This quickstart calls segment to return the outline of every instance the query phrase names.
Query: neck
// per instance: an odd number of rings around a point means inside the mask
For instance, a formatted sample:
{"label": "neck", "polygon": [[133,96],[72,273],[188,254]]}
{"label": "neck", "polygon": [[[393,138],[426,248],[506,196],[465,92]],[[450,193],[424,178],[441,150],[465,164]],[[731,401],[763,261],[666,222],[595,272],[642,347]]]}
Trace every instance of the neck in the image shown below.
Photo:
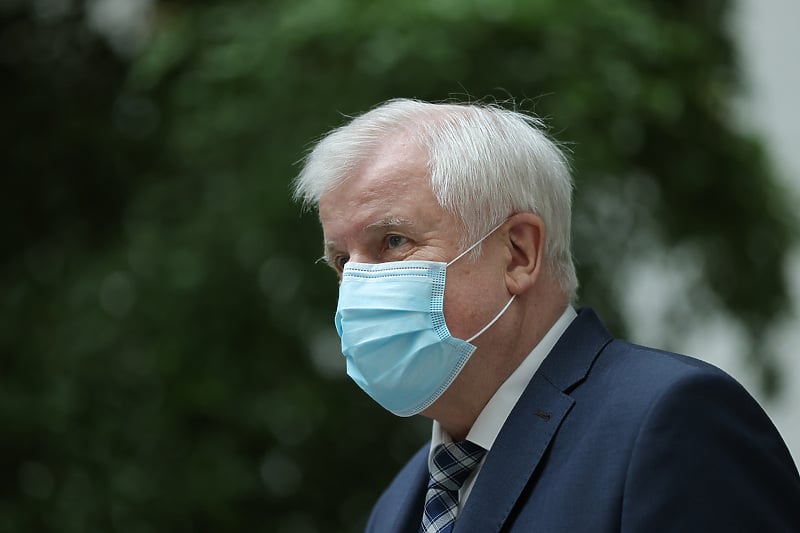
{"label": "neck", "polygon": [[436,419],[447,433],[456,441],[465,439],[475,421],[491,398],[547,333],[563,313],[568,303],[563,297],[556,305],[538,306],[521,306],[523,311],[513,314],[514,320],[503,321],[506,327],[497,329],[492,336],[481,337],[483,343],[475,343],[478,348],[457,378],[439,399],[422,414],[430,418]]}

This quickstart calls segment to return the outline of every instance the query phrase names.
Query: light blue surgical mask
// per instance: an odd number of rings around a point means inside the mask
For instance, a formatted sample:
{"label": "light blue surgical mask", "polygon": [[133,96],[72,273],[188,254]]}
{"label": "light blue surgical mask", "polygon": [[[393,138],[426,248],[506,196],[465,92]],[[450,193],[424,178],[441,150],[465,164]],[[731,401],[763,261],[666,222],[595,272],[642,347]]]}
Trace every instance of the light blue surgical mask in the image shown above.
{"label": "light blue surgical mask", "polygon": [[386,409],[399,416],[412,416],[426,409],[437,400],[452,383],[466,364],[476,348],[471,342],[492,326],[505,312],[514,300],[515,294],[493,319],[467,340],[454,338],[447,327],[443,309],[446,269],[477,246],[496,230],[499,225],[449,263],[415,260],[371,264],[347,262],[343,270],[335,321],[342,343],[342,351],[346,359],[348,375],[371,397]]}

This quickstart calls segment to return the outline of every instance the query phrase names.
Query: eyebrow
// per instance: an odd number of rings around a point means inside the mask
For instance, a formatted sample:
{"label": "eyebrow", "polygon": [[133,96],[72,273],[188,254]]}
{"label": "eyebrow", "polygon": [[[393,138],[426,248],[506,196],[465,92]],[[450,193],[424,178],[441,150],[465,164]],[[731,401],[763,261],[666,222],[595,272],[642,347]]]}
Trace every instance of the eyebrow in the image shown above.
{"label": "eyebrow", "polygon": [[[369,233],[378,230],[384,230],[390,228],[413,227],[414,223],[409,219],[393,216],[387,218],[378,220],[367,225],[362,229],[362,233]],[[337,248],[334,242],[326,240],[323,244],[324,248],[322,256],[316,262],[324,261],[330,266],[335,269],[335,265],[331,262]]]}
{"label": "eyebrow", "polygon": [[399,217],[389,217],[391,218],[382,219],[369,224],[364,228],[364,232],[366,232],[377,229],[383,229],[395,227],[413,227],[413,222],[407,219]]}

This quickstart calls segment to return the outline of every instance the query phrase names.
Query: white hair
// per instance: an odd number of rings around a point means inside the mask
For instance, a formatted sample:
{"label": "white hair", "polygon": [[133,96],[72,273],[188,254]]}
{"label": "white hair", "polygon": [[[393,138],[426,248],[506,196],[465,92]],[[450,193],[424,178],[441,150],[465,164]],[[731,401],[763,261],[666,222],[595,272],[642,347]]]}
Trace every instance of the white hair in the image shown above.
{"label": "white hair", "polygon": [[545,258],[562,288],[574,301],[578,283],[570,246],[572,180],[567,162],[561,150],[543,131],[543,123],[535,117],[494,105],[472,104],[437,104],[407,99],[397,99],[388,101],[324,136],[307,156],[303,167],[294,184],[294,196],[309,205],[317,206],[321,196],[357,172],[357,167],[370,158],[386,139],[400,133],[407,134],[428,152],[431,189],[441,207],[457,216],[464,223],[462,247],[475,242],[510,215],[521,212],[535,213],[543,220],[546,229]]}

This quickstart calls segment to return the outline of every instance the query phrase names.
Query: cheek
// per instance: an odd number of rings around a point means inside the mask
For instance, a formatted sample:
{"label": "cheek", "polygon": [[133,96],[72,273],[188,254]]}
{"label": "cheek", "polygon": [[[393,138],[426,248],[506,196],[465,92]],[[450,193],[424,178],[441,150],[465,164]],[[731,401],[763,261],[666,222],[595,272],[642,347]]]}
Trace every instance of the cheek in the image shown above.
{"label": "cheek", "polygon": [[478,331],[493,318],[505,302],[497,303],[501,297],[506,291],[499,286],[496,280],[489,280],[487,276],[473,276],[461,283],[446,283],[444,306],[445,319],[450,332],[455,338],[465,339],[470,337]]}
{"label": "cheek", "polygon": [[476,314],[475,307],[470,300],[446,296],[445,301],[444,309],[447,327],[453,337],[461,339],[467,339],[472,335],[471,331],[476,320]]}

